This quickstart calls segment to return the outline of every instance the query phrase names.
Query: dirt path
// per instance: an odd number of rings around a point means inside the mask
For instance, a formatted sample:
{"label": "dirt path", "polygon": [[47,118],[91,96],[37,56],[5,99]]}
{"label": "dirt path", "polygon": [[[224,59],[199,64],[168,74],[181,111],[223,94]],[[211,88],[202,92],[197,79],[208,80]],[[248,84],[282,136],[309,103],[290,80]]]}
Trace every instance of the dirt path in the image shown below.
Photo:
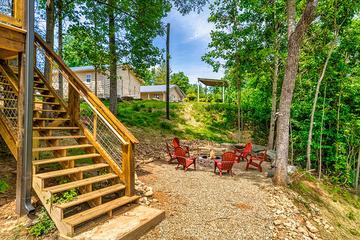
{"label": "dirt path", "polygon": [[235,170],[236,176],[232,177],[228,176],[219,177],[210,171],[189,171],[184,173],[182,170],[175,170],[174,165],[158,164],[148,164],[143,169],[147,174],[138,178],[147,184],[153,186],[155,193],[155,197],[159,202],[152,206],[166,210],[166,219],[158,226],[148,234],[142,238],[142,240],[153,239],[271,239],[273,235],[272,230],[268,227],[272,225],[271,212],[266,203],[270,201],[271,195],[263,189],[270,187],[270,181],[260,174],[252,171],[246,172],[239,169]]}

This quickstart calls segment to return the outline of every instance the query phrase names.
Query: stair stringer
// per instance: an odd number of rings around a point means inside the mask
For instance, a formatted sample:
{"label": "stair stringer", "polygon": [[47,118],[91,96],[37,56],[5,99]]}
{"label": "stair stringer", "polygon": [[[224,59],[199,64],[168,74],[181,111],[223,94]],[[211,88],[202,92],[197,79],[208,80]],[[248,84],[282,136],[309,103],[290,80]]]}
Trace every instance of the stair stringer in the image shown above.
{"label": "stair stringer", "polygon": [[7,125],[4,120],[3,117],[2,118],[0,114],[0,134],[4,140],[13,156],[17,161],[18,155],[18,143],[14,137],[12,133],[8,128]]}

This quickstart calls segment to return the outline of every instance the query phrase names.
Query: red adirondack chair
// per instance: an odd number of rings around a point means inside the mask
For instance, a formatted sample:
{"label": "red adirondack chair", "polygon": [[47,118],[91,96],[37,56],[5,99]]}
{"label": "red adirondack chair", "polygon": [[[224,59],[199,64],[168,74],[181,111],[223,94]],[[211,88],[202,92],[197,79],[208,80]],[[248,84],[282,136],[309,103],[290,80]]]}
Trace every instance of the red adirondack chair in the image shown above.
{"label": "red adirondack chair", "polygon": [[237,156],[237,162],[241,161],[239,160],[247,161],[247,158],[250,153],[251,153],[252,149],[252,143],[247,143],[245,146],[245,147],[242,151],[237,149],[235,149],[235,153]]}
{"label": "red adirondack chair", "polygon": [[175,153],[171,150],[170,146],[166,141],[166,151],[169,157],[168,163],[170,163],[174,160],[176,160],[176,158]]}
{"label": "red adirondack chair", "polygon": [[232,167],[237,160],[237,155],[233,152],[225,152],[222,156],[222,161],[216,160],[214,160],[214,173],[216,173],[216,168],[218,168],[220,176],[222,176],[222,171],[227,171],[232,177],[233,175]]}
{"label": "red adirondack chair", "polygon": [[194,170],[196,170],[196,157],[192,156],[187,156],[187,152],[181,147],[177,147],[176,149],[175,147],[175,155],[178,162],[178,164],[176,168],[177,169],[180,167],[178,166],[183,166],[185,172],[191,165],[194,165]]}
{"label": "red adirondack chair", "polygon": [[[172,143],[175,150],[177,147],[181,147],[179,138],[175,137],[172,141]],[[188,146],[183,146],[183,147],[187,154],[188,155],[190,154],[190,150]]]}
{"label": "red adirondack chair", "polygon": [[251,165],[252,166],[256,167],[259,172],[262,172],[262,168],[261,165],[267,158],[267,150],[265,149],[266,150],[262,152],[255,155],[256,154],[251,154],[250,157],[251,158],[247,160],[246,169],[247,171]]}

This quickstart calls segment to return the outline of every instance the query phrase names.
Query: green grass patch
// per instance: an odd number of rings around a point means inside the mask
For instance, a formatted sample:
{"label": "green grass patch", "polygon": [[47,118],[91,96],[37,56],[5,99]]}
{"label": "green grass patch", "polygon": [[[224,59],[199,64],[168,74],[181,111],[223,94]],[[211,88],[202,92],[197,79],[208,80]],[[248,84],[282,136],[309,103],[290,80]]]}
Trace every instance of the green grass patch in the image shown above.
{"label": "green grass patch", "polygon": [[0,193],[5,193],[9,188],[10,187],[8,183],[4,180],[0,179]]}

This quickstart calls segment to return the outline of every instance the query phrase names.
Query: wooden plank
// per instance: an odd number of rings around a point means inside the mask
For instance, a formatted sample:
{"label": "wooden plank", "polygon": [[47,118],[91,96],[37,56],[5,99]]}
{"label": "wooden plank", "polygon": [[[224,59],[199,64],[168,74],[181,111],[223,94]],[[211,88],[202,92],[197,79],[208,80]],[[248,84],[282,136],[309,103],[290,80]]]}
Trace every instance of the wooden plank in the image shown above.
{"label": "wooden plank", "polygon": [[120,198],[119,198],[106,203],[93,208],[87,210],[72,216],[64,219],[63,221],[71,226],[75,226],[80,224],[91,219],[106,213],[114,209],[135,201],[139,198],[139,196],[127,197],[129,196],[125,196]]}
{"label": "wooden plank", "polygon": [[94,177],[87,178],[82,180],[71,182],[42,189],[45,191],[50,192],[54,194],[55,193],[62,192],[73,188],[77,188],[82,186],[89,185],[94,183],[101,182],[107,180],[113,179],[117,177],[117,175],[112,173],[107,174]]}
{"label": "wooden plank", "polygon": [[122,165],[124,177],[125,186],[126,186],[125,192],[126,196],[133,196],[135,193],[135,163],[133,153],[134,144],[132,143],[131,143],[127,145],[122,145]]}
{"label": "wooden plank", "polygon": [[0,117],[0,134],[9,148],[10,150],[10,151],[16,160],[17,160],[18,156],[17,153],[17,143],[13,132],[9,130],[5,121],[4,122],[1,116]]}
{"label": "wooden plank", "polygon": [[79,130],[79,127],[64,127],[61,126],[57,127],[33,127],[33,130],[41,131],[44,130]]}
{"label": "wooden plank", "polygon": [[82,172],[100,169],[102,168],[109,167],[109,165],[105,163],[97,163],[99,164],[94,164],[78,167],[71,168],[54,171],[52,171],[44,173],[36,174],[35,177],[37,177],[41,179],[44,179],[56,177],[73,174],[80,172]]}
{"label": "wooden plank", "polygon": [[75,145],[59,146],[45,147],[37,148],[33,148],[33,152],[46,151],[51,151],[64,150],[80,148],[89,148],[94,146],[90,144],[83,144],[81,145]]}
{"label": "wooden plank", "polygon": [[68,121],[71,119],[67,118],[52,118],[40,117],[36,117],[32,119],[35,121],[42,121],[40,120],[45,121]]}
{"label": "wooden plank", "polygon": [[68,139],[73,139],[82,138],[86,138],[85,136],[81,135],[67,135],[65,136],[43,136],[33,137],[34,140],[52,140],[59,139],[57,140]]}
{"label": "wooden plank", "polygon": [[77,196],[73,201],[61,204],[56,205],[56,207],[63,209],[65,209],[94,199],[105,195],[123,190],[126,187],[122,184],[117,184],[109,187],[104,188],[94,191]]}
{"label": "wooden plank", "polygon": [[39,165],[53,163],[57,163],[69,161],[73,161],[83,159],[100,157],[102,155],[94,153],[92,154],[85,154],[73,156],[68,156],[64,157],[45,159],[32,161],[33,165]]}
{"label": "wooden plank", "polygon": [[57,102],[53,102],[39,101],[34,101],[34,104],[40,104],[55,105],[59,105],[61,104]]}
{"label": "wooden plank", "polygon": [[17,52],[23,52],[25,47],[25,34],[8,28],[3,25],[0,25],[0,44],[1,48],[7,50]]}

